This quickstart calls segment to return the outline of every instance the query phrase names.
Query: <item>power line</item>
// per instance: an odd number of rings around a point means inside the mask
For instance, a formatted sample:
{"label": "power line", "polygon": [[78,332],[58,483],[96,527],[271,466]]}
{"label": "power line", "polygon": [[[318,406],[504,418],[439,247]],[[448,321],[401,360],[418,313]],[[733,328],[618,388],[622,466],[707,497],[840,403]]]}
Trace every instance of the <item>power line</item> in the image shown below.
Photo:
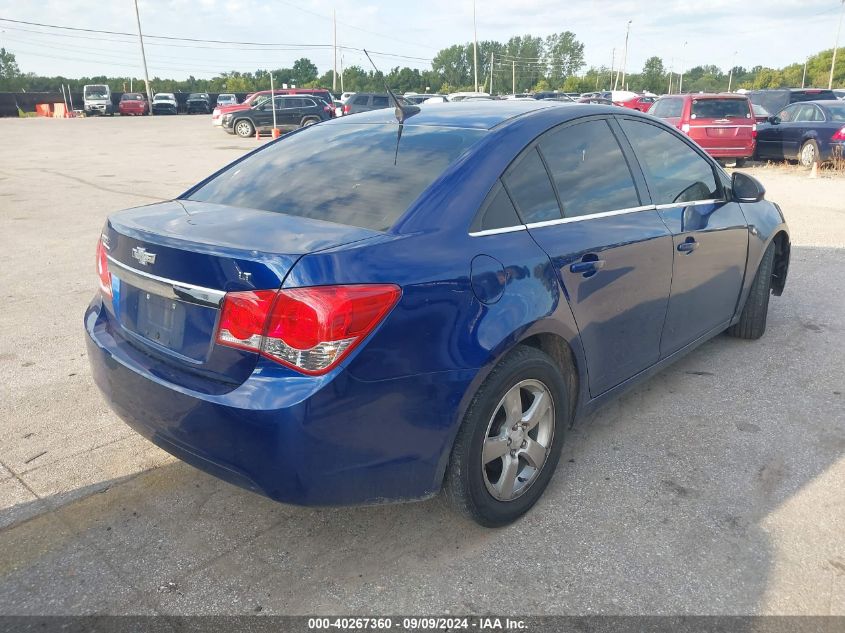
{"label": "power line", "polygon": [[[304,49],[321,49],[332,48],[332,44],[301,44],[241,41],[209,39],[156,35],[145,35],[145,38],[170,41],[177,41],[210,44],[222,44],[265,47],[293,46]],[[83,28],[10,19],[0,17],[0,22],[9,22],[15,24],[90,33],[104,34],[118,36],[135,37],[131,33],[107,30]],[[368,51],[377,56],[418,61],[431,62],[431,58],[426,58],[379,51]],[[344,46],[338,46],[339,49],[362,52],[363,48]]]}

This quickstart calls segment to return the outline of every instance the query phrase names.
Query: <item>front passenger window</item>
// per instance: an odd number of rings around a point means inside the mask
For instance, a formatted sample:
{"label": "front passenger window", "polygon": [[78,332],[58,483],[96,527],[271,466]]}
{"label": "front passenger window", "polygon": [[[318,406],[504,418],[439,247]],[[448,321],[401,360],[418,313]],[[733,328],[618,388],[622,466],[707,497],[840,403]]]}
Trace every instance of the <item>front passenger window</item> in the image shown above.
{"label": "front passenger window", "polygon": [[623,118],[620,123],[633,148],[647,179],[653,203],[657,205],[664,205],[715,199],[719,197],[719,190],[712,165],[686,143],[672,133],[657,126],[644,122]]}

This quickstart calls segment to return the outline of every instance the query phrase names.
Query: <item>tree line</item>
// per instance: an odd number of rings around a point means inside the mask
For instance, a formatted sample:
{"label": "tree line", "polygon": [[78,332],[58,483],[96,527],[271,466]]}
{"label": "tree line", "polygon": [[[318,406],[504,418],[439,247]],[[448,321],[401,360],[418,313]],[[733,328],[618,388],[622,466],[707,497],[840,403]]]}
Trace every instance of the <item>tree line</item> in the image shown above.
{"label": "tree line", "polygon": [[[396,92],[449,92],[475,89],[476,76],[480,90],[498,94],[545,90],[557,90],[580,93],[614,88],[657,93],[678,92],[681,87],[680,68],[670,69],[659,56],[648,58],[640,71],[626,73],[623,87],[619,69],[592,66],[585,70],[584,46],[570,30],[542,38],[529,35],[515,36],[504,42],[488,40],[478,42],[476,54],[472,43],[456,44],[441,50],[434,56],[430,69],[423,70],[407,67],[391,67],[386,75],[354,65],[345,68],[336,85],[346,91],[382,91],[385,80]],[[683,72],[682,87],[684,92],[719,91],[742,88],[750,89],[811,86],[826,88],[833,50],[827,49],[812,56],[803,63],[794,63],[779,69],[757,66],[749,69],[739,66],[724,70],[714,64],[691,67]],[[208,79],[199,79],[191,76],[184,80],[155,77],[150,81],[153,92],[228,92],[243,93],[270,88],[270,72],[277,87],[287,84],[302,87],[332,87],[332,70],[322,73],[309,58],[297,59],[290,68],[258,69],[253,72],[227,71]],[[85,84],[106,83],[115,91],[143,91],[143,80],[101,75],[76,78],[42,76],[21,71],[13,53],[0,47],[0,91],[60,91],[63,84],[78,92]],[[837,88],[845,85],[845,49],[840,49],[834,84]],[[473,64],[477,57],[477,76]]]}

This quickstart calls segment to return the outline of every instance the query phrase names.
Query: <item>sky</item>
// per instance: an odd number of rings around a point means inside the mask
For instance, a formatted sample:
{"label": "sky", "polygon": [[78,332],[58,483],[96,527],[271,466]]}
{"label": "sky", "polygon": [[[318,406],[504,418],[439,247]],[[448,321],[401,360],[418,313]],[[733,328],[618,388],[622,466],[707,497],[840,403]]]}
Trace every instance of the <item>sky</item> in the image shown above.
{"label": "sky", "polygon": [[[374,58],[382,71],[398,65],[430,69],[430,60],[442,47],[473,40],[473,0],[428,0],[424,2],[359,0],[311,2],[303,0],[138,0],[144,35],[275,44],[269,47],[146,39],[150,77],[184,79],[190,75],[207,79],[225,70],[250,71],[291,66],[295,58],[309,57],[322,73],[333,66],[332,10],[336,11],[338,45],[349,47],[338,54],[339,64],[369,66],[359,48],[380,52]],[[570,29],[585,46],[586,65],[610,66],[614,47],[618,66],[624,46],[626,23],[632,20],[626,70],[638,72],[648,57],[658,55],[677,72],[701,64],[714,64],[726,69],[733,65],[780,67],[803,59],[820,50],[833,47],[842,0],[768,0],[764,3],[712,0],[697,3],[690,0],[558,0],[476,0],[477,39],[507,40],[512,35],[529,34],[542,36]],[[15,53],[21,71],[73,77],[100,75],[138,77],[143,75],[137,37],[114,36],[12,23],[0,20],[0,46]],[[79,28],[137,33],[133,0],[0,0],[0,18]]]}

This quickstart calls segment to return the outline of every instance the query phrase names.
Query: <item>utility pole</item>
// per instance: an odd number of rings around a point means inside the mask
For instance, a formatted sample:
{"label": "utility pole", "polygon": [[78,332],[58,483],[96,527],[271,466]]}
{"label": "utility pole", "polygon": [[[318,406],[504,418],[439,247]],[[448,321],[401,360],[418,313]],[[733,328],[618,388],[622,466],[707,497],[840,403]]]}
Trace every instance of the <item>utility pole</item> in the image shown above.
{"label": "utility pole", "polygon": [[340,77],[341,93],[346,92],[344,91],[344,87],[343,74],[344,74],[343,67],[343,55],[341,55],[340,66]]}
{"label": "utility pole", "polygon": [[512,76],[513,90],[512,94],[516,94],[515,70],[515,61],[512,61]]}
{"label": "utility pole", "polygon": [[149,107],[149,115],[153,116],[152,105],[152,96],[150,86],[145,52],[138,6],[138,0],[134,0],[135,11],[139,37],[140,46],[144,72],[146,91]]}
{"label": "utility pole", "polygon": [[333,65],[333,92],[336,92],[337,84],[337,44],[336,11],[337,10],[333,9],[333,58],[334,56]]}
{"label": "utility pole", "polygon": [[669,77],[669,81],[668,90],[667,94],[672,94],[672,87],[674,71],[674,58],[672,58],[670,62]]}
{"label": "utility pole", "polygon": [[622,72],[621,89],[625,91],[625,83],[626,69],[628,46],[629,36],[630,30],[630,26],[633,20],[629,20],[627,24],[624,50],[622,64]]}
{"label": "utility pole", "polygon": [[806,79],[807,67],[809,58],[806,58],[804,63],[803,70],[802,79],[802,83],[801,87],[803,88],[805,87]]}
{"label": "utility pole", "polygon": [[473,22],[474,36],[473,45],[474,67],[474,79],[475,91],[478,92],[478,70],[477,47],[477,38],[476,15],[476,4],[475,0],[473,0]]}
{"label": "utility pole", "polygon": [[493,76],[494,58],[494,54],[491,50],[490,61],[490,77],[489,94],[493,95]]}
{"label": "utility pole", "polygon": [[607,80],[607,84],[608,86],[613,83],[613,69],[616,68],[616,50],[615,46],[612,52],[611,50],[610,57],[610,76]]}
{"label": "utility pole", "polygon": [[833,89],[833,83],[834,73],[840,34],[841,34],[842,22],[845,15],[845,0],[842,0],[842,8],[839,19],[836,38],[832,58],[828,88]]}
{"label": "utility pole", "polygon": [[683,51],[684,55],[681,60],[681,71],[679,81],[679,93],[682,94],[683,92],[683,79],[685,68],[685,53],[686,47],[689,42],[685,41],[683,47]]}
{"label": "utility pole", "polygon": [[[736,56],[738,52],[739,51],[734,51],[732,59],[732,64],[731,68],[729,72],[729,79],[728,92],[731,92],[733,71],[736,64],[735,63]],[[802,83],[802,88],[803,86],[803,81]],[[805,69],[806,71],[806,66]]]}

